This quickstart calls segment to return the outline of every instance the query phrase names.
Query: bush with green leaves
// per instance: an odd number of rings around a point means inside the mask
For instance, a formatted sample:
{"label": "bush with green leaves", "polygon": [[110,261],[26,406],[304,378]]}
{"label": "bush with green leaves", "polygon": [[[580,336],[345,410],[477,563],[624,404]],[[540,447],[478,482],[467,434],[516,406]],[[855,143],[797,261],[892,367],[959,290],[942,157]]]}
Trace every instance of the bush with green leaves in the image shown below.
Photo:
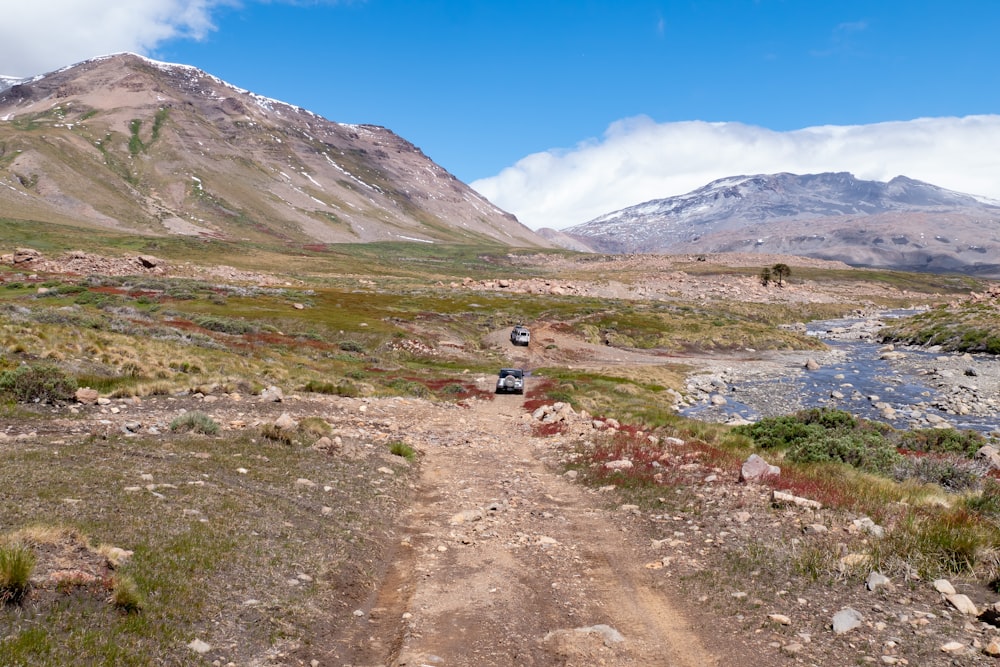
{"label": "bush with green leaves", "polygon": [[7,370],[0,373],[0,392],[7,394],[18,402],[28,402],[51,403],[73,399],[78,386],[77,381],[55,365],[50,363],[35,363],[33,364],[23,364],[12,370]]}
{"label": "bush with green leaves", "polygon": [[800,411],[793,415],[765,418],[753,424],[738,427],[734,430],[740,434],[749,436],[760,449],[783,451],[788,460],[801,463],[841,462],[865,471],[888,474],[898,462],[900,458],[893,443],[885,437],[882,430],[870,422],[859,420],[845,411],[821,408]]}
{"label": "bush with green leaves", "polygon": [[916,452],[944,454],[952,453],[967,456],[972,456],[983,446],[987,443],[987,439],[980,433],[973,431],[964,431],[953,429],[919,429],[900,433],[899,447]]}
{"label": "bush with green leaves", "polygon": [[30,585],[30,579],[34,569],[36,561],[34,553],[29,547],[19,544],[0,545],[0,603],[18,603],[27,592]]}

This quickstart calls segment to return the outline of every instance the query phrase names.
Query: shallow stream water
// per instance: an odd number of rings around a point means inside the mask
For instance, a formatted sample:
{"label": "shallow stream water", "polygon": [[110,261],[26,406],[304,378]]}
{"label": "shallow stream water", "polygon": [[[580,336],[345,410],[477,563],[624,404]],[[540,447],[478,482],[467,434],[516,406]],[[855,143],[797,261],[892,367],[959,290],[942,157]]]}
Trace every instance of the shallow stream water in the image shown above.
{"label": "shallow stream water", "polygon": [[[738,418],[755,421],[761,418],[812,407],[831,407],[845,410],[860,417],[888,423],[897,428],[912,428],[924,414],[938,415],[956,428],[992,432],[1000,430],[1000,416],[994,414],[982,416],[952,414],[931,406],[940,391],[933,383],[933,375],[917,373],[916,368],[932,368],[942,353],[906,347],[907,363],[895,368],[881,357],[883,344],[862,340],[847,340],[827,332],[849,329],[863,319],[839,319],[809,323],[806,332],[823,340],[833,352],[819,370],[807,371],[798,369],[778,377],[739,380],[719,391],[727,401],[724,405],[713,405],[706,401],[681,412],[688,416],[716,421]],[[1000,374],[1000,359],[978,354],[973,362],[981,375]],[[908,311],[879,313],[879,319],[885,320],[912,314]],[[887,418],[883,410],[886,403],[896,411],[893,417]],[[977,377],[968,377],[968,384],[977,385]]]}

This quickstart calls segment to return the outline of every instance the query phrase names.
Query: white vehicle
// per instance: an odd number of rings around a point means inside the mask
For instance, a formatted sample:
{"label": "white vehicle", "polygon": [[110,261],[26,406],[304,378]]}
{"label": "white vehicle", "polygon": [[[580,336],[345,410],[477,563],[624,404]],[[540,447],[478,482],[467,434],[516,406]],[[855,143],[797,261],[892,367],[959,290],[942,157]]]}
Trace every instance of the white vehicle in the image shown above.
{"label": "white vehicle", "polygon": [[517,345],[528,346],[530,342],[530,332],[528,328],[522,325],[517,325],[512,330],[510,334],[510,340],[512,344]]}
{"label": "white vehicle", "polygon": [[499,372],[496,387],[496,393],[509,393],[524,394],[524,373],[522,369],[508,368],[502,368]]}

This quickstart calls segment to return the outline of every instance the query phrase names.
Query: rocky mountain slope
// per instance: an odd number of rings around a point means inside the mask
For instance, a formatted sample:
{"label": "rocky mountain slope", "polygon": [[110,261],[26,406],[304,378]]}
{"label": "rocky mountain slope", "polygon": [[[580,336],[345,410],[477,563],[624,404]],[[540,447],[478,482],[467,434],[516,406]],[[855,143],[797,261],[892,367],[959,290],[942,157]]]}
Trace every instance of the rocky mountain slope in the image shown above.
{"label": "rocky mountain slope", "polygon": [[295,244],[386,241],[447,242],[497,242],[514,246],[548,246],[547,242],[433,162],[415,146],[381,126],[337,124],[308,111],[242,90],[193,67],[155,62],[129,53],[89,60],[30,80],[6,80],[0,87],[0,207],[4,217],[124,231],[144,235],[182,235]]}
{"label": "rocky mountain slope", "polygon": [[567,236],[601,253],[690,253],[749,252],[790,254],[843,261],[849,264],[913,270],[952,271],[992,275],[1000,274],[1000,204],[900,176],[886,182],[858,180],[849,173],[785,174],[739,176],[718,180],[688,194],[651,201],[617,211],[561,231]]}

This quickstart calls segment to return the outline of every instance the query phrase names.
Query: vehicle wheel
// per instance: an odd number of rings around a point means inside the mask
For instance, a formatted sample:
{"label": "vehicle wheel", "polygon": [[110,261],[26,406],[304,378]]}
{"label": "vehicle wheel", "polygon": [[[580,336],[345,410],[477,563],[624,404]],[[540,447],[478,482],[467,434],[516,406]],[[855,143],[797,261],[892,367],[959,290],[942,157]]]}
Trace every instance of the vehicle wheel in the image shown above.
{"label": "vehicle wheel", "polygon": [[515,378],[512,376],[507,376],[504,380],[504,386],[508,388],[508,389],[512,389],[515,385]]}

